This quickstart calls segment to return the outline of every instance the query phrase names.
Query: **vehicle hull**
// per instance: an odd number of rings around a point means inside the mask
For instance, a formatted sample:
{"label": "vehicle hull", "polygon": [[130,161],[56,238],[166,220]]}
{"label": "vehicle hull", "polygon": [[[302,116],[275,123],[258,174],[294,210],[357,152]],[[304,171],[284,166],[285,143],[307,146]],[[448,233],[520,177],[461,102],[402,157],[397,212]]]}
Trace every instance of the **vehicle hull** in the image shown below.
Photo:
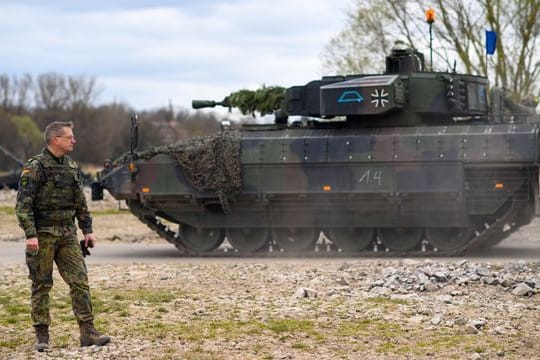
{"label": "vehicle hull", "polygon": [[148,213],[174,223],[202,229],[232,229],[253,228],[270,229],[312,228],[322,230],[337,228],[472,228],[495,219],[510,201],[519,211],[520,223],[527,223],[534,217],[538,185],[538,126],[534,124],[515,125],[483,125],[372,129],[321,129],[295,128],[242,131],[240,153],[242,188],[225,212],[217,192],[196,190],[182,169],[166,153],[135,161],[136,171],[130,171],[128,165],[117,167],[103,174],[101,184],[117,198],[136,203]]}

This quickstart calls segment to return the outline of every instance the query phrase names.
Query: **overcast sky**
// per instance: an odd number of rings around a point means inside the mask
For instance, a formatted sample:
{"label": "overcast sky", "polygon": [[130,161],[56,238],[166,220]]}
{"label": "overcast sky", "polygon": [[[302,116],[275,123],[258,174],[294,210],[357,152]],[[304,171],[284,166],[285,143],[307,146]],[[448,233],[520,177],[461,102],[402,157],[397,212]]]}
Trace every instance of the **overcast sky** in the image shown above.
{"label": "overcast sky", "polygon": [[103,90],[98,103],[125,102],[139,110],[166,106],[170,100],[176,108],[189,108],[192,99],[221,99],[229,93],[242,88],[255,89],[263,84],[288,86],[302,84],[323,75],[321,54],[325,44],[343,28],[347,10],[351,5],[351,0],[219,0],[215,1],[203,0],[129,0],[114,1],[98,0],[64,0],[60,1],[24,0],[1,0],[0,5],[1,20],[0,72],[18,76],[24,73],[38,74],[51,71],[69,75],[86,74],[96,76]]}

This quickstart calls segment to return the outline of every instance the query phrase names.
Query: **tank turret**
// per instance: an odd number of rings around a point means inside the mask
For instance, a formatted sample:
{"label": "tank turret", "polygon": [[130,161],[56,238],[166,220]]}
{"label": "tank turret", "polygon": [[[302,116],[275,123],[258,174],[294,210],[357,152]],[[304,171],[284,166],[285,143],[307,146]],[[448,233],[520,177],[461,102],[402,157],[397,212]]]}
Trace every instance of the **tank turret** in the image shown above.
{"label": "tank turret", "polygon": [[428,72],[424,70],[424,55],[411,48],[403,49],[395,48],[386,59],[386,70],[384,74],[372,74],[324,77],[320,80],[310,82],[305,85],[292,87],[286,90],[285,105],[288,115],[296,115],[326,118],[345,116],[351,126],[370,127],[434,125],[442,125],[465,120],[487,119],[488,113],[487,91],[488,85],[486,77],[444,72]]}

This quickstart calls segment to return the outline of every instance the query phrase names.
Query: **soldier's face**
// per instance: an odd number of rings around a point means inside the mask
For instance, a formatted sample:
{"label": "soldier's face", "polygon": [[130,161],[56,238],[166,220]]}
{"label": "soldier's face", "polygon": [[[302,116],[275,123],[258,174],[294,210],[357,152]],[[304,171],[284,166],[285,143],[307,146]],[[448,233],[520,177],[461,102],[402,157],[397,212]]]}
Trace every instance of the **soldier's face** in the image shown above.
{"label": "soldier's face", "polygon": [[68,127],[66,127],[62,129],[64,130],[64,131],[62,135],[56,137],[56,144],[59,150],[60,149],[63,153],[67,153],[73,151],[74,144],[76,143],[72,129]]}

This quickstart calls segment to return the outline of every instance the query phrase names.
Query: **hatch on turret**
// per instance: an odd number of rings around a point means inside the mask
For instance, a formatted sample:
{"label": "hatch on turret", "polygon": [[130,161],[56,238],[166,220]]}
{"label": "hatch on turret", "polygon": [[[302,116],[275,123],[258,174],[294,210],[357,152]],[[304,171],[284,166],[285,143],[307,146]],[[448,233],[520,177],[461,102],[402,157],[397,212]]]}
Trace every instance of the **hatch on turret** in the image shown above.
{"label": "hatch on turret", "polygon": [[321,86],[320,90],[321,108],[321,115],[326,117],[345,115],[370,115],[386,113],[392,110],[401,108],[405,102],[405,97],[402,83],[398,75],[381,75],[379,76],[367,76],[327,85]]}
{"label": "hatch on turret", "polygon": [[386,57],[386,69],[385,74],[409,73],[410,72],[424,72],[424,58],[423,54],[416,50],[411,48],[400,48],[396,47],[391,50],[391,54]]}

